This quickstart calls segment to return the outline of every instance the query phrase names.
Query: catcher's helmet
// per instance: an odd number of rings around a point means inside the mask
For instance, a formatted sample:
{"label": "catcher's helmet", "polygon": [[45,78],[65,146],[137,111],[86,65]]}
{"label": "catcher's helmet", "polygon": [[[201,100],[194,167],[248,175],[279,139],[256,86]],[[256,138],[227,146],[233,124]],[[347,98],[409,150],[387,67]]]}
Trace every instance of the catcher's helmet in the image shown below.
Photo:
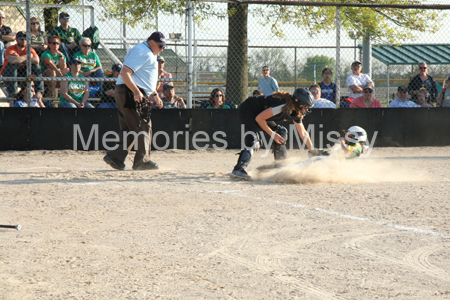
{"label": "catcher's helmet", "polygon": [[349,138],[353,140],[361,143],[365,143],[367,140],[367,134],[365,130],[361,127],[357,126],[352,126],[347,130],[347,134]]}
{"label": "catcher's helmet", "polygon": [[311,92],[303,88],[299,88],[294,91],[293,96],[296,107],[300,110],[302,110],[303,106],[307,106],[308,110],[304,115],[311,112],[310,110],[314,105],[314,98],[311,93]]}

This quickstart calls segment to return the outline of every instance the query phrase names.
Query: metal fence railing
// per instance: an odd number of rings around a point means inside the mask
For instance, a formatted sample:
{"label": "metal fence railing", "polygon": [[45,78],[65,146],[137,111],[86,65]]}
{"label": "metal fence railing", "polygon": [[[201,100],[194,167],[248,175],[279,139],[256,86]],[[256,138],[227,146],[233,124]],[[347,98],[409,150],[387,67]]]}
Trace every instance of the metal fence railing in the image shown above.
{"label": "metal fence railing", "polygon": [[[241,1],[244,11],[236,10],[231,2],[201,1],[177,1],[180,10],[165,11],[163,6],[145,21],[130,25],[134,7],[130,7],[128,16],[121,18],[105,5],[106,1],[99,0],[92,5],[67,5],[31,4],[28,13],[25,3],[0,2],[0,9],[7,15],[3,25],[11,27],[13,33],[27,30],[27,14],[38,22],[44,36],[50,35],[53,29],[60,26],[59,16],[62,11],[69,15],[69,26],[77,29],[82,34],[95,26],[98,30],[100,39],[98,46],[93,50],[98,56],[107,77],[112,75],[111,68],[114,63],[121,62],[129,49],[144,40],[155,30],[161,30],[166,36],[167,47],[161,54],[164,59],[164,70],[171,73],[177,94],[188,100],[191,107],[205,107],[213,103],[210,93],[218,87],[224,91],[226,104],[234,108],[259,88],[264,90],[263,67],[268,67],[280,90],[291,92],[300,87],[311,89],[316,97],[332,101],[319,100],[315,103],[320,107],[347,107],[353,104],[347,99],[354,94],[365,94],[351,92],[348,86],[349,75],[353,73],[352,63],[359,60],[362,64],[362,73],[368,74],[374,85],[372,97],[378,99],[381,105],[387,107],[389,103],[399,97],[398,86],[408,86],[413,79],[428,90],[428,103],[433,105],[445,85],[445,81],[450,73],[450,38],[447,33],[450,29],[450,16],[446,13],[450,6],[445,0],[433,0],[416,3],[392,0],[382,0],[375,3],[339,3],[315,2],[307,6],[285,1],[260,1],[256,5],[249,1]],[[409,90],[408,98],[418,105],[417,92],[421,86]],[[420,73],[419,65],[422,61],[427,64],[426,72]],[[415,45],[414,51],[401,45]],[[371,28],[364,19],[369,19],[374,24]],[[93,98],[100,98],[102,91],[98,91]],[[46,90],[52,80],[46,80]],[[431,91],[434,79],[436,91]],[[42,74],[35,79],[50,76]],[[5,48],[12,45],[13,41],[6,44]],[[421,73],[422,81],[416,81]],[[332,84],[327,84],[329,75]],[[114,101],[110,99],[95,102]],[[11,101],[11,97],[2,98]],[[209,6],[198,6],[205,3]],[[189,13],[193,16],[190,22]]]}

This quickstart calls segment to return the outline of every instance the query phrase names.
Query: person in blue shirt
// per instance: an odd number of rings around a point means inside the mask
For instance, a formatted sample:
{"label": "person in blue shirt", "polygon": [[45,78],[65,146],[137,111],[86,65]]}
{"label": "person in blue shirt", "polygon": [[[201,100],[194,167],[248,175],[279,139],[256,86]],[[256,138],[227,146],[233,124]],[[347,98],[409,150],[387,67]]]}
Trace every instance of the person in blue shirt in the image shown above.
{"label": "person in blue shirt", "polygon": [[260,79],[258,85],[258,90],[261,90],[265,96],[271,95],[279,90],[279,86],[278,85],[277,80],[270,76],[270,70],[268,66],[263,66],[262,68],[263,78]]}
{"label": "person in blue shirt", "polygon": [[166,47],[165,36],[160,32],[155,30],[146,41],[136,45],[126,54],[121,71],[116,83],[115,98],[118,109],[120,130],[119,140],[114,149],[107,152],[107,155],[103,158],[105,162],[115,169],[122,170],[126,168],[124,162],[128,153],[128,148],[134,144],[136,152],[133,165],[133,170],[151,170],[159,168],[157,164],[149,159],[152,139],[152,133],[150,117],[147,113],[142,114],[137,111],[148,112],[148,99],[151,94],[157,106],[161,108],[163,104],[156,90],[158,78],[158,67],[157,56]]}
{"label": "person in blue shirt", "polygon": [[322,72],[323,81],[319,83],[319,85],[321,89],[321,97],[328,100],[334,102],[332,103],[336,103],[336,84],[332,83],[331,80],[332,74],[332,70],[329,68],[324,68]]}

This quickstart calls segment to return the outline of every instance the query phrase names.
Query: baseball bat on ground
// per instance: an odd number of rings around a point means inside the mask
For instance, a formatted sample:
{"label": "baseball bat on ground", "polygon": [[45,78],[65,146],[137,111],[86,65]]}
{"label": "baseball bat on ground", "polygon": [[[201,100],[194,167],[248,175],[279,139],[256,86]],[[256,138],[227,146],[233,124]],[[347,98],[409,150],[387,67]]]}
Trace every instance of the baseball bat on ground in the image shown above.
{"label": "baseball bat on ground", "polygon": [[20,230],[21,229],[21,225],[0,225],[0,228],[7,228]]}

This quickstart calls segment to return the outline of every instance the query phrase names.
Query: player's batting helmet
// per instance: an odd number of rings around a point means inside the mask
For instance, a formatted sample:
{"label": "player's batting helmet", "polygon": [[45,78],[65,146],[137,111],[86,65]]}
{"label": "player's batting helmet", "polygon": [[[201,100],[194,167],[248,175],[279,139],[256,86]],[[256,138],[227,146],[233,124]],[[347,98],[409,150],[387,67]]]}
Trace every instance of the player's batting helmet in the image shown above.
{"label": "player's batting helmet", "polygon": [[360,143],[365,143],[367,140],[367,134],[365,130],[361,127],[357,126],[351,126],[347,131],[348,137],[351,139]]}
{"label": "player's batting helmet", "polygon": [[296,105],[298,109],[302,110],[303,106],[307,106],[308,110],[304,115],[311,112],[310,110],[314,105],[314,98],[311,93],[311,92],[303,88],[299,88],[294,91],[293,96]]}

